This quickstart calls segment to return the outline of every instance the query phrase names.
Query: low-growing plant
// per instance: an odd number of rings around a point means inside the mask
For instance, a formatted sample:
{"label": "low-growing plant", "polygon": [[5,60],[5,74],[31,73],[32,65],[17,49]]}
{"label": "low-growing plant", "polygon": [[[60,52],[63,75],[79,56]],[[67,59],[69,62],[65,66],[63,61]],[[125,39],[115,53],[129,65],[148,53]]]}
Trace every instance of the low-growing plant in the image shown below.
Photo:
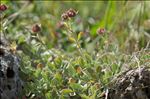
{"label": "low-growing plant", "polygon": [[[15,52],[21,60],[21,71],[20,75],[24,82],[24,89],[21,95],[26,97],[24,98],[35,99],[100,99],[106,97],[108,93],[110,85],[114,78],[128,68],[133,68],[139,66],[149,66],[149,58],[150,60],[149,51],[149,46],[148,42],[146,47],[131,54],[127,54],[122,51],[117,37],[114,33],[111,28],[103,25],[93,26],[91,30],[97,30],[92,33],[98,37],[86,36],[86,40],[83,36],[87,35],[85,31],[80,31],[76,29],[77,25],[76,20],[79,16],[80,12],[71,8],[61,14],[61,19],[59,18],[59,24],[58,29],[61,34],[57,34],[58,43],[60,38],[61,46],[55,43],[55,39],[51,45],[52,40],[45,37],[46,35],[44,24],[41,22],[34,22],[32,26],[26,27],[24,25],[20,25],[21,29],[21,35],[16,33],[18,35],[13,37],[16,39],[11,41],[11,46]],[[6,34],[10,27],[5,23],[11,23],[9,19],[5,18],[1,21],[3,26],[0,31]],[[3,11],[7,9],[7,6],[3,7],[0,7],[0,10]],[[112,2],[109,2],[108,9]],[[13,35],[8,33],[7,35]],[[126,34],[120,34],[122,36]],[[61,40],[64,40],[62,44]],[[110,11],[107,11],[106,13],[106,14]],[[32,5],[29,6],[32,8]],[[4,17],[4,15],[1,16]],[[104,23],[104,21],[101,22]]]}

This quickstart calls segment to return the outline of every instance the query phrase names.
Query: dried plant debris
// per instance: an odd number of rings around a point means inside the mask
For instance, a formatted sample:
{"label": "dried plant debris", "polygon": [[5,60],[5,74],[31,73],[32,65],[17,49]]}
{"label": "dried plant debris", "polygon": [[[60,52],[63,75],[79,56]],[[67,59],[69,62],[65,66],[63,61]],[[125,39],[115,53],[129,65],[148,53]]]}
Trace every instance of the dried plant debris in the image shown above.
{"label": "dried plant debris", "polygon": [[113,89],[112,87],[109,91],[108,97],[109,95],[108,99],[150,99],[150,67],[143,66],[135,69],[133,69],[129,70],[125,72],[116,79],[113,83],[114,84]]}
{"label": "dried plant debris", "polygon": [[0,99],[17,99],[17,98],[19,95],[22,89],[23,85],[23,83],[21,79],[20,79],[18,74],[19,70],[19,59],[13,54],[12,54],[8,48],[5,43],[6,43],[5,40],[4,41],[1,37],[0,42],[1,42],[0,45]]}

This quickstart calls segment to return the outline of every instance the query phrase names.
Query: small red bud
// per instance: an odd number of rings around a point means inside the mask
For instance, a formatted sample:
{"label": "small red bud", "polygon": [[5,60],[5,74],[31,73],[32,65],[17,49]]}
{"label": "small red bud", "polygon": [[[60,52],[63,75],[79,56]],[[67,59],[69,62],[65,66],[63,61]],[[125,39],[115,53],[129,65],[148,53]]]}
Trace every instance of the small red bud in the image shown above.
{"label": "small red bud", "polygon": [[69,9],[66,14],[70,17],[75,17],[77,13],[74,9]]}
{"label": "small red bud", "polygon": [[67,20],[68,19],[68,15],[65,13],[64,12],[61,16],[62,20]]}
{"label": "small red bud", "polygon": [[76,16],[78,12],[77,12],[73,9],[70,8],[68,11],[64,12],[61,16],[62,20],[67,20],[68,18],[75,17]]}
{"label": "small red bud", "polygon": [[98,28],[97,33],[100,34],[104,34],[106,32],[104,28]]}
{"label": "small red bud", "polygon": [[65,26],[64,22],[58,22],[56,25],[57,29],[63,28]]}
{"label": "small red bud", "polygon": [[40,32],[41,31],[41,27],[37,24],[35,24],[34,26],[33,24],[32,31],[33,32]]}
{"label": "small red bud", "polygon": [[0,7],[0,11],[4,11],[7,10],[7,6],[3,4],[1,4]]}

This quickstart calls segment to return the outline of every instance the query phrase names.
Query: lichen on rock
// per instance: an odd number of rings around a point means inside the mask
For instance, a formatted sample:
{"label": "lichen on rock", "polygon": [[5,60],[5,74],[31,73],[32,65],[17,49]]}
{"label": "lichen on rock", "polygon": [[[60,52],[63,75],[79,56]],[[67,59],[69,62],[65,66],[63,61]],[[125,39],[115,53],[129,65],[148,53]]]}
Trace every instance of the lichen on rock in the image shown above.
{"label": "lichen on rock", "polygon": [[1,35],[0,42],[0,99],[15,99],[19,96],[21,92],[23,87],[23,83],[19,76],[19,60],[17,56],[12,53],[11,52],[3,37]]}
{"label": "lichen on rock", "polygon": [[146,66],[142,66],[134,69],[128,70],[127,71],[123,73],[115,79],[113,83],[112,82],[113,87],[110,87],[109,93],[108,96],[109,98],[107,99],[150,99],[150,67]]}

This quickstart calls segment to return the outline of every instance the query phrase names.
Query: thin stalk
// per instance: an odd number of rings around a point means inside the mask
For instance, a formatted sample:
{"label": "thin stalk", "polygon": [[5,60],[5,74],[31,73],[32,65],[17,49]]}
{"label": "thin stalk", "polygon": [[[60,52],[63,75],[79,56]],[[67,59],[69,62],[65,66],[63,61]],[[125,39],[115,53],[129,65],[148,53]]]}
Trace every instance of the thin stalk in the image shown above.
{"label": "thin stalk", "polygon": [[83,58],[85,58],[85,55],[84,57],[83,52],[78,39],[77,40],[77,35],[75,35],[72,29],[71,23],[69,21],[67,25],[69,26],[67,28],[69,32],[70,32],[74,39],[76,44],[76,47],[78,51]]}

